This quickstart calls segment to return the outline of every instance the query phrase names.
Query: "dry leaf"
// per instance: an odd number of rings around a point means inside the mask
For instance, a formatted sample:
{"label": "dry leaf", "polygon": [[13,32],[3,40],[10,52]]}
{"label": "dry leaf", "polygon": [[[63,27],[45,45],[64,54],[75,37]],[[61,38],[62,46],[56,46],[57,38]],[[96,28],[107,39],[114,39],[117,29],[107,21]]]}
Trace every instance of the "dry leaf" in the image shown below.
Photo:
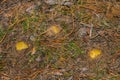
{"label": "dry leaf", "polygon": [[47,33],[45,33],[49,36],[54,36],[60,32],[61,31],[61,27],[57,26],[51,26],[51,27],[47,29]]}
{"label": "dry leaf", "polygon": [[60,57],[59,61],[62,62],[66,61],[65,60],[65,58],[64,57]]}
{"label": "dry leaf", "polygon": [[32,55],[36,53],[36,47],[33,47],[32,51],[31,55],[32,53]]}
{"label": "dry leaf", "polygon": [[101,54],[101,50],[97,49],[94,49],[89,52],[89,56],[93,59],[94,59],[100,55]]}
{"label": "dry leaf", "polygon": [[25,42],[21,41],[21,42],[16,43],[16,50],[22,50],[28,48],[28,46]]}

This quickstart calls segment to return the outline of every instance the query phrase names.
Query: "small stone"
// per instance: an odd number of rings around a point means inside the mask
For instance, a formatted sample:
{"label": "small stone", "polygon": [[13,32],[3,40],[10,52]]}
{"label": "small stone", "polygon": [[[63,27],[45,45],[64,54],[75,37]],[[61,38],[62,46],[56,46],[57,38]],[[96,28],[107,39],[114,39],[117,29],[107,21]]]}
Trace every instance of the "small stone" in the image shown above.
{"label": "small stone", "polygon": [[33,10],[34,10],[36,6],[34,5],[31,6],[26,9],[26,12],[31,14],[32,12],[33,14]]}
{"label": "small stone", "polygon": [[62,5],[66,6],[70,6],[74,3],[70,2],[66,2]]}
{"label": "small stone", "polygon": [[81,69],[81,73],[83,73],[89,70],[88,69],[88,68],[85,67]]}
{"label": "small stone", "polygon": [[87,33],[87,32],[86,28],[80,28],[78,32],[78,37],[82,37],[86,35]]}
{"label": "small stone", "polygon": [[38,56],[35,60],[38,62],[42,61],[41,60],[40,56],[39,58]]}
{"label": "small stone", "polygon": [[45,0],[45,4],[46,3],[50,5],[54,5],[59,3],[58,2],[57,0]]}
{"label": "small stone", "polygon": [[30,40],[33,41],[35,41],[35,36],[31,35],[33,36],[30,36]]}
{"label": "small stone", "polygon": [[45,4],[46,3],[50,5],[56,5],[57,4],[62,5],[69,6],[73,3],[70,2],[70,0],[45,0]]}

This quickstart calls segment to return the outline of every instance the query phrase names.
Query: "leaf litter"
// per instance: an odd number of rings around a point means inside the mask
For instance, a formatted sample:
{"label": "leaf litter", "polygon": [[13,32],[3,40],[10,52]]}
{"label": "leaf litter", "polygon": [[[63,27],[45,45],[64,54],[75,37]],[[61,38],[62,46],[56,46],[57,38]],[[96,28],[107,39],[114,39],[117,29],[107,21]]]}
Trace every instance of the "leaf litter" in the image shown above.
{"label": "leaf litter", "polygon": [[[23,1],[18,1],[14,0],[12,1],[2,0],[0,8],[0,65],[0,79],[3,80],[10,80],[8,79],[15,80],[94,80],[104,80],[102,79],[109,80],[119,80],[120,72],[120,68],[119,67],[120,63],[119,57],[120,43],[119,12],[119,1],[111,1],[77,0],[51,0],[41,1],[37,0],[33,1],[29,0]],[[23,42],[17,42],[21,40]],[[93,58],[92,60],[89,58]]]}

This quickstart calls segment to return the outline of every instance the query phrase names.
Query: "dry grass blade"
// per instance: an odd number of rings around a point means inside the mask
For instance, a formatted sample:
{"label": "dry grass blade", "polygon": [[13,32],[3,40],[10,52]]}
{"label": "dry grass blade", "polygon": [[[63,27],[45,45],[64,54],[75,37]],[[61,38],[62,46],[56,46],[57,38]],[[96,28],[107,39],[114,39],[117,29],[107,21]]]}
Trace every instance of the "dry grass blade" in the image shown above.
{"label": "dry grass blade", "polygon": [[20,20],[17,20],[12,24],[9,26],[6,33],[0,41],[0,45],[2,42],[2,40],[3,42],[8,34],[8,32],[12,27],[13,29],[14,25],[19,23],[25,20],[25,18],[24,18]]}
{"label": "dry grass blade", "polygon": [[0,3],[2,4],[8,0],[4,0]]}
{"label": "dry grass blade", "polygon": [[[45,80],[67,80],[65,79],[74,80],[83,80],[81,79],[90,80],[119,80],[120,71],[120,62],[119,58],[120,54],[119,48],[120,44],[119,17],[119,6],[118,1],[109,0],[109,1],[103,0],[105,1],[93,0],[49,0],[46,4],[46,1],[42,0],[1,0],[0,3],[0,79],[4,78],[3,80],[38,80],[43,78]],[[16,45],[16,42],[25,42],[24,44]],[[18,48],[22,46],[24,48]]]}

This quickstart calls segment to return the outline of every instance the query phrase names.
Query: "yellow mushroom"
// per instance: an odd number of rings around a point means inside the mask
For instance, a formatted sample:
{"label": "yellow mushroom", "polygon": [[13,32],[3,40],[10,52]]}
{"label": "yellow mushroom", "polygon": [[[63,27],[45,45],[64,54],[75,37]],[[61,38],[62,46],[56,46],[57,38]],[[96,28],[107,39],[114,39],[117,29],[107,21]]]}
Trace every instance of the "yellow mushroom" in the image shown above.
{"label": "yellow mushroom", "polygon": [[16,50],[22,50],[28,48],[28,46],[25,42],[21,41],[22,42],[17,42],[16,45]]}
{"label": "yellow mushroom", "polygon": [[89,56],[93,59],[94,59],[100,55],[101,54],[101,50],[97,49],[91,49],[93,50],[89,51]]}

